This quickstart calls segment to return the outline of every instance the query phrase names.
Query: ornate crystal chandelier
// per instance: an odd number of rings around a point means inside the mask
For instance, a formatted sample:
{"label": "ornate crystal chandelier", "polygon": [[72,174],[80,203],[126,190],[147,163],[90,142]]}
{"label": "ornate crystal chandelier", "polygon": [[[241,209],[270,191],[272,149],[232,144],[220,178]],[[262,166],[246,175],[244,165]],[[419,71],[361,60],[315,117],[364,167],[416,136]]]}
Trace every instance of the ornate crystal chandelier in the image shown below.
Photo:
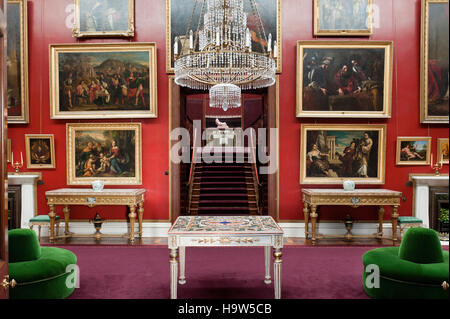
{"label": "ornate crystal chandelier", "polygon": [[[175,69],[175,83],[182,86],[200,90],[209,90],[211,107],[222,107],[225,111],[229,108],[241,106],[241,90],[255,89],[269,87],[275,83],[275,76],[277,52],[277,44],[274,40],[272,53],[272,38],[270,33],[267,38],[254,0],[249,0],[252,10],[257,22],[257,30],[253,31],[267,43],[267,49],[261,43],[261,51],[252,51],[252,41],[250,31],[247,26],[247,15],[244,11],[244,0],[196,0],[188,29],[189,33],[183,39],[189,39],[189,49],[183,48],[179,51],[179,38],[175,38],[174,47]],[[197,31],[194,36],[191,26],[194,14],[199,2],[201,3],[201,11]]]}

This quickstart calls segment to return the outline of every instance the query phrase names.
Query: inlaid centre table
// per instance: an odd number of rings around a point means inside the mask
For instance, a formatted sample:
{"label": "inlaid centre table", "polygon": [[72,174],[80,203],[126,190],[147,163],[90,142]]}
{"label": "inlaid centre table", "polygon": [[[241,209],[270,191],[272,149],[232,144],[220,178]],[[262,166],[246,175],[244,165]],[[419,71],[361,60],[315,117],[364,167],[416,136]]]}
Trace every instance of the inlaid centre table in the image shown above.
{"label": "inlaid centre table", "polygon": [[[170,252],[170,293],[171,299],[177,299],[177,285],[186,283],[185,270],[185,247],[264,247],[265,255],[265,278],[264,283],[269,284],[272,282],[270,273],[271,247],[273,247],[274,264],[274,289],[275,299],[281,299],[281,272],[283,237],[283,231],[277,223],[269,216],[179,216],[175,222],[169,230],[168,235],[168,245]],[[179,279],[177,284],[178,269],[178,262],[177,258],[179,250],[179,260],[180,266]]]}
{"label": "inlaid centre table", "polygon": [[69,232],[69,227],[70,205],[84,205],[91,207],[102,205],[121,205],[128,206],[130,210],[129,216],[130,220],[130,234],[127,236],[133,244],[135,239],[135,234],[134,230],[136,218],[136,209],[139,225],[139,236],[142,237],[142,222],[143,218],[145,189],[104,189],[98,192],[88,188],[64,188],[45,192],[45,196],[49,207],[50,227],[50,242],[53,242],[55,238],[54,234],[55,210],[55,205],[64,205],[65,235],[70,237],[73,233]]}

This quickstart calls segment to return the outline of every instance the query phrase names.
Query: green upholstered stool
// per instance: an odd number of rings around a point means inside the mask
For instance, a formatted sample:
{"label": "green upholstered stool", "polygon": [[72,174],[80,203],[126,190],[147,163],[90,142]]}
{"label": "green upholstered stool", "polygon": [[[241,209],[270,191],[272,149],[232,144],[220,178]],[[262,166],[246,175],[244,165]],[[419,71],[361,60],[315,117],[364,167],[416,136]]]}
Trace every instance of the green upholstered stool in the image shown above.
{"label": "green upholstered stool", "polygon": [[34,231],[29,229],[16,229],[8,231],[9,259],[9,277],[17,282],[15,287],[10,289],[10,299],[61,299],[66,298],[73,293],[78,274],[73,272],[75,267],[67,268],[70,265],[76,265],[77,261],[76,255],[69,250],[53,247],[41,247]]}
{"label": "green upholstered stool", "polygon": [[[48,226],[49,228],[49,233],[50,231],[50,217],[47,215],[37,215],[29,220],[29,226],[32,230],[34,226],[38,226],[38,239],[40,242],[41,227],[44,226]],[[59,234],[60,217],[59,216],[55,216],[55,218],[56,236],[60,235]]]}
{"label": "green upholstered stool", "polygon": [[399,218],[398,216],[398,221],[400,232],[400,237],[403,237],[403,233],[406,229],[414,227],[422,227],[423,225],[423,221],[420,219],[416,217],[410,216],[400,216]]}
{"label": "green upholstered stool", "polygon": [[[364,267],[363,274],[363,286],[366,293],[372,298],[387,299],[449,299],[449,252],[442,249],[437,232],[431,229],[425,228],[411,228],[406,231],[400,247],[386,247],[374,249],[365,253],[362,257]],[[367,266],[374,265],[378,266],[379,272],[379,286],[377,287],[372,285],[372,277],[368,278],[369,273],[373,277],[373,272],[366,272]]]}

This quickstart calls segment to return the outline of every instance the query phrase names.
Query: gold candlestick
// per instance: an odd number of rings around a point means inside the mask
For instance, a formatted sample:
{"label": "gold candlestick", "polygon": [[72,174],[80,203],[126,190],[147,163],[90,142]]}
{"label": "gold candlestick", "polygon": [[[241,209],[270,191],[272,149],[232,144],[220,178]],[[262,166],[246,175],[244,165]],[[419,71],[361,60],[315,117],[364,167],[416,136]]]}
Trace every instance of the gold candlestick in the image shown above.
{"label": "gold candlestick", "polygon": [[15,169],[15,173],[19,173],[19,168],[20,170],[23,166],[23,161],[22,152],[21,155],[21,160],[20,164],[19,161],[14,162],[14,158],[13,153],[11,153],[12,157],[11,162],[11,166]]}
{"label": "gold candlestick", "polygon": [[431,162],[430,167],[435,171],[435,175],[438,176],[440,176],[440,172],[438,172],[442,169],[443,165],[443,159],[441,155],[441,161],[433,164],[433,154],[431,154]]}

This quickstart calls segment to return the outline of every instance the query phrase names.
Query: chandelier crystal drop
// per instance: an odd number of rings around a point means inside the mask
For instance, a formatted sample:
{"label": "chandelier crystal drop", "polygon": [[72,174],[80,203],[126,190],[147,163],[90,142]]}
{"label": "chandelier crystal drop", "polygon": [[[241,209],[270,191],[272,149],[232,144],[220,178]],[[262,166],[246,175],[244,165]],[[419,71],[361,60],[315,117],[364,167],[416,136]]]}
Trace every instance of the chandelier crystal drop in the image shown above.
{"label": "chandelier crystal drop", "polygon": [[[275,40],[272,48],[272,35],[266,37],[256,5],[255,0],[196,0],[184,44],[190,47],[178,49],[182,42],[176,37],[174,45],[174,53],[175,83],[181,86],[199,90],[210,90],[210,106],[215,107],[240,107],[241,101],[241,90],[257,89],[272,86],[275,82],[277,47]],[[267,48],[261,44],[261,50],[252,50],[252,40],[251,33],[247,26],[247,15],[244,11],[244,1],[249,1],[252,12],[257,22],[257,30],[251,30],[267,43]],[[191,24],[197,7],[201,7],[200,18],[196,32],[192,31]]]}
{"label": "chandelier crystal drop", "polygon": [[241,89],[237,86],[233,84],[225,83],[221,83],[223,84],[218,84],[212,87],[209,92],[210,98],[210,107],[221,108],[226,111],[230,108],[237,108],[241,106]]}

